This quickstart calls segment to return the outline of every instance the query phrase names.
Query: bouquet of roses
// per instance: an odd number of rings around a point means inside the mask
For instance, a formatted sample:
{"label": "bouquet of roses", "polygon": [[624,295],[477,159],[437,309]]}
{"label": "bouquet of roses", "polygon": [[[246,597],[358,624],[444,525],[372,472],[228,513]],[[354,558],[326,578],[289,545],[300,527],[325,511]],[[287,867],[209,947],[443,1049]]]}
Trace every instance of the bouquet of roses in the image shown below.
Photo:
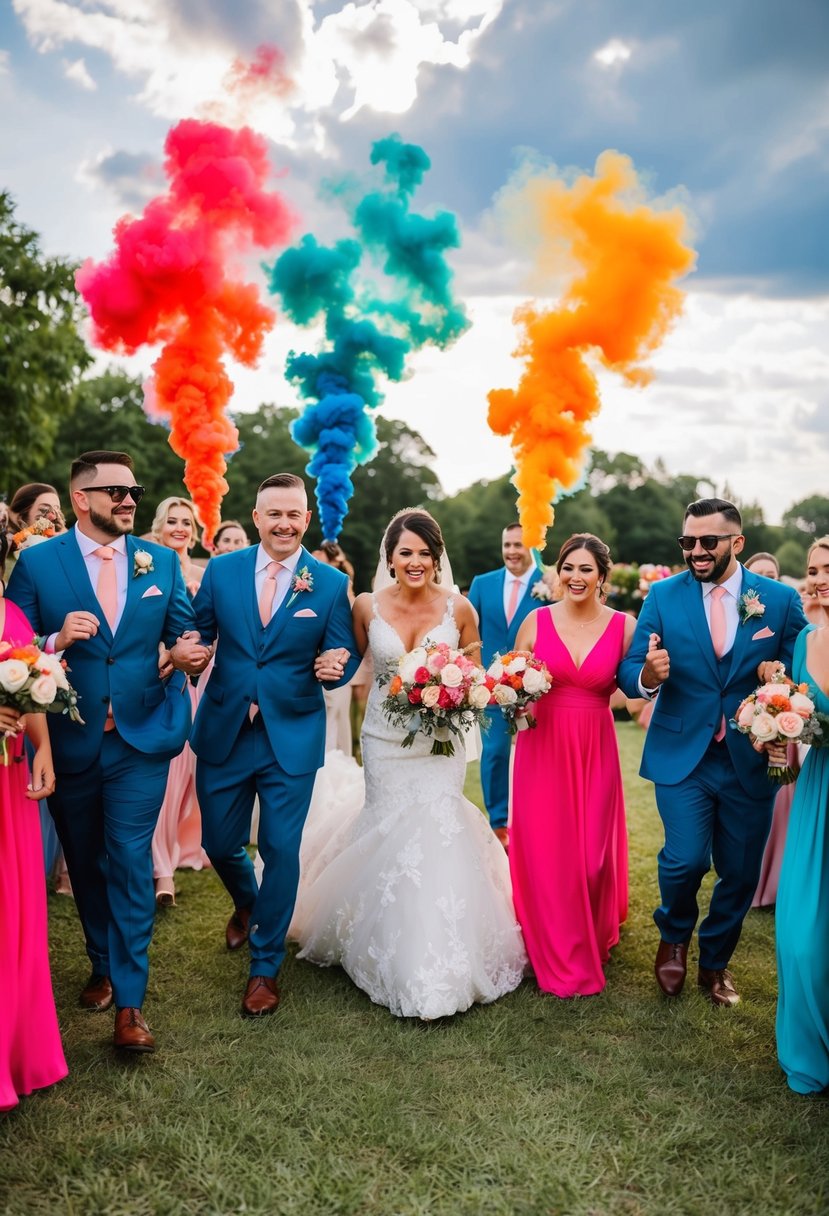
{"label": "bouquet of roses", "polygon": [[518,731],[536,727],[536,720],[526,709],[548,693],[552,685],[552,677],[546,665],[529,652],[517,650],[496,656],[487,671],[487,684],[491,688],[493,703],[500,707],[505,718],[510,735],[515,735]]}
{"label": "bouquet of roses", "polygon": [[28,548],[35,544],[54,537],[58,532],[54,518],[46,514],[42,514],[30,525],[13,534],[12,540],[17,549]]}
{"label": "bouquet of roses", "polygon": [[[825,744],[825,734],[829,732],[829,717],[816,711],[814,700],[809,696],[810,686],[806,683],[796,684],[785,674],[785,668],[781,665],[769,682],[759,687],[740,704],[729,725],[761,744],[784,745],[793,742],[815,745]],[[767,776],[783,785],[795,780],[795,775],[790,766],[773,763],[770,758]]]}
{"label": "bouquet of roses", "polygon": [[460,736],[478,722],[491,699],[484,669],[468,658],[464,651],[452,648],[444,643],[427,642],[405,654],[378,680],[381,685],[389,684],[388,692],[382,703],[383,712],[391,724],[407,731],[400,746],[411,747],[418,732],[434,738],[431,755],[454,755],[452,735]]}
{"label": "bouquet of roses", "polygon": [[[21,714],[51,712],[68,713],[72,720],[84,724],[76,705],[79,697],[68,681],[66,663],[55,655],[45,653],[34,639],[28,646],[14,647],[6,642],[0,644],[0,705],[17,709]],[[8,765],[8,749],[5,736],[0,747],[3,765]]]}

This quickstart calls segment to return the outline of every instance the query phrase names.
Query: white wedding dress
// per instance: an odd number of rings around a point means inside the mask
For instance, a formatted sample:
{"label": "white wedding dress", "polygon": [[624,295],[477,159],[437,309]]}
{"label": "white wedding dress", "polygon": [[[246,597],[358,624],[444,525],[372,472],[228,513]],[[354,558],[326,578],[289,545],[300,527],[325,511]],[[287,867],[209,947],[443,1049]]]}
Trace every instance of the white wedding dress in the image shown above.
{"label": "white wedding dress", "polygon": [[[302,946],[298,957],[323,965],[341,965],[357,986],[396,1015],[432,1020],[466,1010],[475,1002],[490,1002],[518,987],[527,961],[514,911],[507,856],[482,815],[462,794],[467,759],[458,740],[454,757],[430,755],[432,740],[419,733],[410,749],[401,748],[402,732],[389,724],[380,707],[385,692],[374,681],[369,695],[362,736],[366,802],[349,824],[333,806],[327,822],[341,824],[304,872],[292,932]],[[382,672],[405,652],[397,632],[380,616],[375,599],[368,640],[376,672]],[[450,598],[443,621],[429,632],[429,640],[457,646],[459,635]],[[318,841],[325,837],[319,818],[313,830]]]}

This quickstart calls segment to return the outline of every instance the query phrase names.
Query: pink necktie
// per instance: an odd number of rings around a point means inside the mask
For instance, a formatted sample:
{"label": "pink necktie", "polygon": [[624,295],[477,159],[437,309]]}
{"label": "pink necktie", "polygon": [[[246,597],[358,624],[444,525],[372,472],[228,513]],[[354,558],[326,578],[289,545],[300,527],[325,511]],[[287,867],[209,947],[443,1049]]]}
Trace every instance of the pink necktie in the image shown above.
{"label": "pink necktie", "polygon": [[97,581],[96,596],[112,632],[114,633],[117,616],[118,602],[117,579],[114,563],[114,550],[110,547],[101,547],[94,550],[94,555],[102,559]]}
{"label": "pink necktie", "polygon": [[[717,586],[711,591],[710,614],[710,630],[713,647],[718,658],[722,657],[725,651],[726,643],[726,619],[724,606],[722,600],[727,591],[723,586]],[[715,741],[720,742],[725,736],[725,719],[724,715],[715,736]]]}
{"label": "pink necktie", "polygon": [[521,584],[520,580],[514,578],[511,589],[507,612],[507,624],[510,624],[516,612]]}
{"label": "pink necktie", "polygon": [[281,563],[270,561],[266,569],[266,575],[258,601],[260,618],[264,628],[270,623],[276,590],[277,573],[282,567]]}

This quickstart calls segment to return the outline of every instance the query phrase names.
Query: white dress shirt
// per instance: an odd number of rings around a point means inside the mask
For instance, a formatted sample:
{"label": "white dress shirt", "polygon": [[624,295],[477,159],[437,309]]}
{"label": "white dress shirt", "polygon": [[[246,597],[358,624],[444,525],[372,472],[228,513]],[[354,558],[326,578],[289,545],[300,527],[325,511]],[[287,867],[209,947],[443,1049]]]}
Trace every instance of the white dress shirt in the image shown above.
{"label": "white dress shirt", "polygon": [[115,555],[113,559],[117,583],[117,609],[116,620],[112,630],[114,635],[122,616],[126,602],[128,581],[126,539],[123,535],[105,544],[87,537],[75,524],[75,534],[93,589],[97,593],[98,578],[104,560],[94,554],[96,550],[103,547],[111,548]]}
{"label": "white dress shirt", "polygon": [[[303,551],[299,546],[292,555],[281,560],[281,569],[277,571],[276,586],[271,613],[271,620],[288,593]],[[260,541],[257,553],[255,567],[255,592],[258,604],[267,575],[267,567],[271,562],[277,560],[269,556]]]}
{"label": "white dress shirt", "polygon": [[504,614],[509,623],[508,611],[514,582],[518,581],[521,585],[516,602],[516,611],[530,582],[537,580],[540,576],[535,565],[531,564],[527,570],[516,579],[505,566],[505,575],[503,601]]}

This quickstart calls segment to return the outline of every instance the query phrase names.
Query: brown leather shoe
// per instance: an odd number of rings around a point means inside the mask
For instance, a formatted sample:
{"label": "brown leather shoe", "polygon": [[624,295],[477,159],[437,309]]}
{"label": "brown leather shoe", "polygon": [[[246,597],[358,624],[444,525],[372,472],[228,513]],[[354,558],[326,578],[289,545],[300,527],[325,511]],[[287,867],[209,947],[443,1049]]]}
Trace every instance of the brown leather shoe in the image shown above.
{"label": "brown leather shoe", "polygon": [[250,909],[236,909],[228,921],[226,928],[226,942],[228,950],[235,950],[241,947],[248,939]]}
{"label": "brown leather shoe", "polygon": [[739,1003],[740,997],[735,988],[731,974],[727,969],[714,970],[698,967],[698,983],[700,990],[706,993],[714,1005],[728,1007],[734,1006]]}
{"label": "brown leather shoe", "polygon": [[114,1033],[114,1046],[118,1049],[144,1053],[149,1053],[155,1051],[155,1040],[139,1008],[126,1007],[117,1010]]}
{"label": "brown leather shoe", "polygon": [[109,1009],[113,1002],[113,992],[111,982],[108,976],[93,973],[79,995],[79,1004],[88,1011],[100,1012]]}
{"label": "brown leather shoe", "polygon": [[505,852],[509,853],[509,829],[506,827],[495,827],[493,830],[494,834],[504,848]]}
{"label": "brown leather shoe", "polygon": [[278,1007],[280,1000],[280,996],[275,977],[263,976],[252,976],[249,980],[242,1001],[241,1012],[244,1017],[257,1017],[274,1013]]}
{"label": "brown leather shoe", "polygon": [[662,940],[657,951],[654,968],[657,981],[662,991],[666,996],[673,997],[681,993],[685,980],[687,968],[688,943],[670,943]]}

